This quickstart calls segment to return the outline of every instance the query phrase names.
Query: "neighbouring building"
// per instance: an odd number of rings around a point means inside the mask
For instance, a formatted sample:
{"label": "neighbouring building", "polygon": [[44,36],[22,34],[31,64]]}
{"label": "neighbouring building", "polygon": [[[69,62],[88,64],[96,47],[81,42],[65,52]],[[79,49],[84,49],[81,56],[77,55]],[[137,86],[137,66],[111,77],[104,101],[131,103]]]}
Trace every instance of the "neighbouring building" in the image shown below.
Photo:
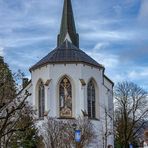
{"label": "neighbouring building", "polygon": [[45,112],[47,113],[49,110],[48,116],[62,118],[66,119],[75,118],[82,116],[82,110],[87,112],[89,117],[94,125],[95,131],[97,136],[89,147],[98,148],[103,148],[103,143],[105,131],[108,131],[107,138],[107,143],[111,148],[114,144],[113,127],[113,119],[109,118],[106,130],[105,122],[105,113],[106,111],[113,115],[113,87],[114,83],[104,74],[106,68],[100,64],[89,56],[83,51],[79,47],[79,36],[76,30],[72,7],[71,0],[64,0],[63,14],[61,24],[60,32],[57,38],[57,44],[55,49],[51,51],[48,55],[44,57],[38,62],[30,68],[31,75],[31,79],[30,83],[26,86],[25,90],[27,90],[32,94],[29,99],[30,99],[33,105],[37,110],[38,115],[39,119],[43,119]]}

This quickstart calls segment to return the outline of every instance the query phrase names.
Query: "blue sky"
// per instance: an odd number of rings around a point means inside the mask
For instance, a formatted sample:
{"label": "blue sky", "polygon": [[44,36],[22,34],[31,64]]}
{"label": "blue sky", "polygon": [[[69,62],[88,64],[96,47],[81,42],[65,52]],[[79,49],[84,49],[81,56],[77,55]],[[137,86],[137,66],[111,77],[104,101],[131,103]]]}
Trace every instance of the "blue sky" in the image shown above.
{"label": "blue sky", "polygon": [[[148,49],[148,0],[72,0],[77,30],[80,37],[80,48],[95,59],[97,61],[106,67],[105,74],[116,83],[125,80],[132,81],[148,90]],[[59,33],[62,12],[63,4],[63,0],[0,0],[0,55],[4,56],[5,59],[14,73],[17,69],[21,69],[30,78],[29,68],[49,52],[56,47],[57,34]]]}

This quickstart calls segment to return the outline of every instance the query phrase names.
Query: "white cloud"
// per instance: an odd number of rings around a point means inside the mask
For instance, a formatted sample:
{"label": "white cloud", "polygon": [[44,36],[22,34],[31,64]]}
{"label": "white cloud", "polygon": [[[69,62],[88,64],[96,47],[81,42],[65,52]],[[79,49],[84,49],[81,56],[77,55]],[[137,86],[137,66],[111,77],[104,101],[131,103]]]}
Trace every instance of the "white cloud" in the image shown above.
{"label": "white cloud", "polygon": [[23,38],[15,37],[17,38],[14,37],[13,39],[13,37],[9,39],[8,38],[6,42],[6,40],[2,43],[5,43],[5,46],[12,47],[17,47],[29,45],[34,44],[40,41],[47,40],[49,40],[51,38],[47,36],[39,36],[41,37],[37,36],[35,37],[31,37],[25,38],[21,37]]}
{"label": "white cloud", "polygon": [[133,40],[131,39],[135,38],[135,33],[131,31],[122,31],[106,30],[97,30],[99,31],[94,31],[82,33],[81,36],[86,40],[93,40],[93,41],[101,39],[101,40],[116,41]]}
{"label": "white cloud", "polygon": [[122,82],[122,81],[126,80],[126,79],[125,75],[117,73],[111,76],[114,76],[112,78],[114,81],[114,83]]}
{"label": "white cloud", "polygon": [[4,54],[4,48],[2,47],[0,47],[0,56],[3,56]]}
{"label": "white cloud", "polygon": [[[137,14],[131,17],[130,13],[127,15],[125,10],[132,8],[131,6],[135,4],[135,0],[122,0],[118,1],[112,0],[108,1],[108,3],[102,0],[81,0],[82,6],[78,0],[74,0],[73,3],[74,12],[76,19],[76,26],[81,39],[87,43],[90,41],[90,46],[96,41],[96,45],[87,53],[97,61],[105,66],[106,72],[111,79],[115,82],[117,82],[130,79],[136,82],[137,79],[142,79],[141,83],[145,84],[144,78],[148,77],[148,71],[146,71],[146,67],[141,69],[136,67],[133,62],[130,66],[129,62],[133,60],[133,57],[130,57],[128,62],[127,57],[131,54],[137,54],[137,52],[133,52],[129,53],[125,48],[124,51],[129,55],[124,55],[122,53],[124,46],[131,51],[135,51],[135,47],[139,42],[144,45],[146,43],[141,41],[147,39],[147,26],[143,27],[139,27],[137,23],[133,23],[133,21],[137,21]],[[40,42],[45,41],[49,42],[56,39],[57,34],[60,28],[61,15],[62,11],[63,4],[63,0],[17,0],[13,0],[9,2],[4,0],[0,0],[0,18],[1,22],[0,27],[0,55],[4,55],[4,48],[7,47],[7,50],[12,49],[16,56],[17,60],[11,56],[11,52],[8,52],[7,58],[9,58],[9,62],[14,69],[22,68],[20,69],[28,69],[30,65],[31,65],[37,61],[45,54],[39,46],[39,50],[33,49],[28,54],[28,50],[23,53],[21,49],[19,54],[18,50],[15,51],[15,47],[19,47],[27,45],[29,49],[32,48],[32,45],[38,45]],[[148,0],[141,0],[141,5],[140,12],[138,17],[140,24],[144,24],[148,17]],[[124,58],[125,62],[121,59],[121,53]],[[111,48],[109,53],[105,50]],[[134,43],[134,47],[131,46],[130,43]],[[139,56],[139,51],[138,55],[141,59],[143,55]],[[129,43],[126,46],[126,40]],[[56,41],[52,42],[52,43],[56,44]],[[118,55],[111,53],[112,51]],[[17,8],[17,3],[19,5]],[[113,44],[110,46],[111,42]],[[17,2],[15,6],[15,2]],[[84,5],[85,7],[81,7]],[[113,49],[115,46],[115,50]],[[137,63],[137,65],[141,63]]]}
{"label": "white cloud", "polygon": [[78,27],[82,30],[86,30],[86,31],[90,30],[97,31],[97,30],[113,24],[119,23],[121,20],[117,19],[119,20],[109,18],[107,19],[102,18],[104,19],[91,19],[88,21],[89,18],[85,17],[87,18],[80,19],[78,22]]}
{"label": "white cloud", "polygon": [[105,47],[109,45],[109,43],[103,42],[99,42],[101,43],[97,43],[93,49],[93,52],[95,50],[99,50],[104,48]]}
{"label": "white cloud", "polygon": [[[24,63],[20,62],[16,60],[12,60],[11,63],[11,65],[15,66],[16,67],[18,68],[16,69],[28,69],[28,65],[27,65]],[[26,61],[27,61],[27,60],[26,59]]]}
{"label": "white cloud", "polygon": [[144,78],[148,77],[148,68],[146,67],[144,68],[140,68],[136,70],[133,70],[128,73],[128,77],[133,80],[143,79]]}
{"label": "white cloud", "polygon": [[118,56],[107,52],[104,51],[106,50],[103,50],[103,52],[100,50],[104,49],[108,48],[109,44],[110,46],[109,42],[100,42],[96,44],[92,50],[89,50],[91,51],[86,53],[89,55],[101,64],[105,66],[107,68],[116,68],[118,66],[119,62]]}
{"label": "white cloud", "polygon": [[147,22],[148,24],[148,19],[147,21],[148,15],[148,0],[141,0],[141,6],[138,19],[140,23],[146,24],[145,23]]}
{"label": "white cloud", "polygon": [[93,58],[99,63],[105,66],[105,68],[116,68],[117,67],[119,63],[118,56],[112,54],[106,53],[91,52],[87,52],[87,54],[91,56]]}

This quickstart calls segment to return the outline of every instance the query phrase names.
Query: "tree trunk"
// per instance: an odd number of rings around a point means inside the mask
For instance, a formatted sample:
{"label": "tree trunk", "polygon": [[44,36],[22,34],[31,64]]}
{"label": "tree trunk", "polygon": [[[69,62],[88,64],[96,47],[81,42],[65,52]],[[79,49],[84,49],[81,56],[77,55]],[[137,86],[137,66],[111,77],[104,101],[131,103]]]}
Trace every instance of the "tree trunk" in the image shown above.
{"label": "tree trunk", "polygon": [[126,141],[124,147],[125,148],[129,148],[129,145]]}

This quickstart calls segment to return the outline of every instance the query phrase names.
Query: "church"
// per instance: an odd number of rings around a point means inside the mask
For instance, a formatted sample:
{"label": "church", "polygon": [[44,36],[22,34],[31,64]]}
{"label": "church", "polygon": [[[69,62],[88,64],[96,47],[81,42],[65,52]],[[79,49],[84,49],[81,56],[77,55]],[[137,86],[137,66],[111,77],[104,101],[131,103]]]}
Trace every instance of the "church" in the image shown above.
{"label": "church", "polygon": [[[32,104],[37,110],[38,118],[40,119],[44,119],[44,115],[48,112],[48,117],[54,117],[69,120],[67,119],[76,118],[83,115],[82,111],[86,111],[89,118],[96,127],[95,131],[98,135],[94,142],[93,148],[103,148],[103,142],[105,131],[109,131],[107,137],[107,145],[113,147],[114,143],[113,126],[113,119],[109,119],[109,124],[105,125],[105,118],[106,110],[113,118],[113,88],[114,84],[105,74],[105,67],[96,61],[79,48],[79,35],[76,30],[75,22],[73,13],[71,0],[64,0],[64,4],[62,18],[61,23],[60,32],[57,37],[57,43],[56,48],[52,50],[49,54],[44,57],[30,68],[31,78],[30,83],[23,89],[28,91],[32,94],[29,98]],[[107,129],[104,128],[107,126]]]}

